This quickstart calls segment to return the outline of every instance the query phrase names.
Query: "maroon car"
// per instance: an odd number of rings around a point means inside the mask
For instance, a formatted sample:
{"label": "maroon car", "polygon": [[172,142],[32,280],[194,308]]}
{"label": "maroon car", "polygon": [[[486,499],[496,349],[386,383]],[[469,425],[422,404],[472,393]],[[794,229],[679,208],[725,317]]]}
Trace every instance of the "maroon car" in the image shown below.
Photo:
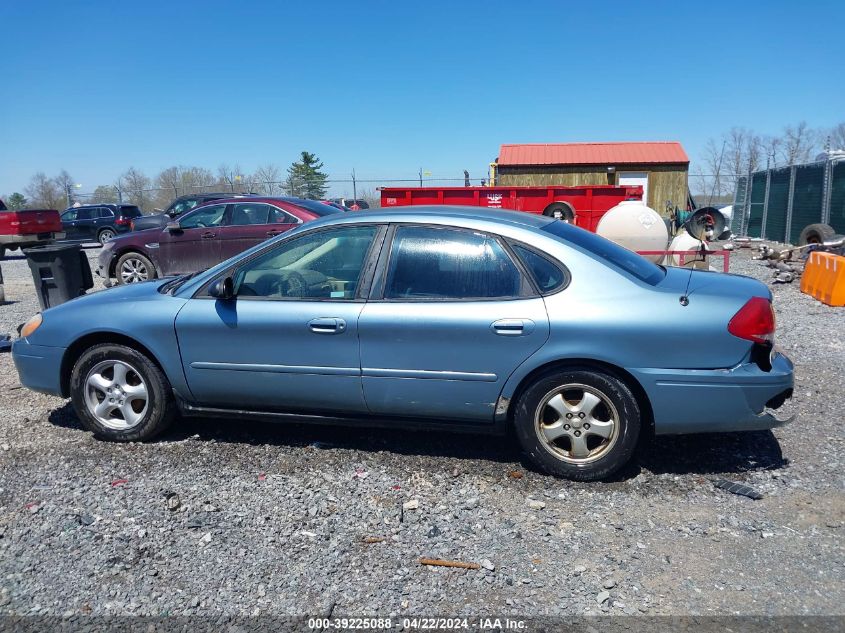
{"label": "maroon car", "polygon": [[197,207],[161,229],[134,231],[107,241],[99,255],[97,273],[109,287],[113,278],[120,284],[134,283],[171,275],[191,273],[211,267],[267,239],[322,216],[342,212],[335,208],[316,201],[285,197],[253,197],[216,200]]}

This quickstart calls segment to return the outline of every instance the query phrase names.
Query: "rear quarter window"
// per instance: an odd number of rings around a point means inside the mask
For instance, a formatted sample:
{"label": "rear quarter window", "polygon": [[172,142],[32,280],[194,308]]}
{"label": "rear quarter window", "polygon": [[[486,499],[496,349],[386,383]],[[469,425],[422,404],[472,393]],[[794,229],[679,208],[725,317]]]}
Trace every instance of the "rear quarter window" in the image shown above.
{"label": "rear quarter window", "polygon": [[565,285],[568,279],[567,273],[556,263],[530,249],[518,244],[511,244],[512,248],[532,277],[541,294],[551,293]]}
{"label": "rear quarter window", "polygon": [[645,283],[653,286],[662,281],[666,274],[664,269],[634,252],[596,234],[558,220],[545,225],[540,229],[566,243],[590,254],[601,261]]}
{"label": "rear quarter window", "polygon": [[131,218],[140,217],[142,213],[139,207],[135,206],[126,206],[119,208],[123,216]]}

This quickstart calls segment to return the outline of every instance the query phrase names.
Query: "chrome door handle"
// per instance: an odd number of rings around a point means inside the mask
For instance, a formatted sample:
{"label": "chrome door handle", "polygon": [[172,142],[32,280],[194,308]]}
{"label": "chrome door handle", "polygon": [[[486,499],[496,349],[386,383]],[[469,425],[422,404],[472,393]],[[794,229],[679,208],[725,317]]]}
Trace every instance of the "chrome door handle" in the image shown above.
{"label": "chrome door handle", "polygon": [[201,235],[202,240],[203,239],[211,239],[217,236],[215,232],[206,232]]}
{"label": "chrome door handle", "polygon": [[315,318],[308,322],[309,329],[313,332],[320,334],[340,334],[346,331],[346,323],[344,319],[338,318]]}
{"label": "chrome door handle", "polygon": [[505,336],[520,336],[530,334],[534,328],[534,322],[528,319],[501,319],[491,323],[491,328],[495,334]]}

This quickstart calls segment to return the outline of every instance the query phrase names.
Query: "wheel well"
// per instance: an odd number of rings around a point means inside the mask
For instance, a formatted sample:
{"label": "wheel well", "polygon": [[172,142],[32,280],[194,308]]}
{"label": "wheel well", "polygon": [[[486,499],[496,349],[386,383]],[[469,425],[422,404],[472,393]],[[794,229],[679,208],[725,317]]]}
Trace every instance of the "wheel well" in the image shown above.
{"label": "wheel well", "polygon": [[60,374],[62,396],[67,398],[70,394],[70,380],[72,369],[79,358],[86,350],[95,345],[108,343],[124,345],[144,354],[166,375],[164,368],[152,352],[145,346],[128,336],[111,332],[101,332],[87,335],[75,341],[66,351],[62,360]]}
{"label": "wheel well", "polygon": [[134,248],[128,248],[124,250],[114,254],[109,264],[109,268],[107,273],[109,277],[116,277],[116,265],[120,258],[127,254],[131,253],[135,253],[143,256],[148,259],[150,258],[140,251]]}
{"label": "wheel well", "polygon": [[565,217],[566,215],[570,221],[574,219],[575,215],[575,209],[569,202],[565,201],[554,201],[546,207],[543,212],[543,215],[550,216],[552,208],[559,205],[568,208],[568,213],[565,213]]}
{"label": "wheel well", "polygon": [[614,376],[628,386],[636,399],[641,411],[643,427],[653,429],[654,423],[653,411],[647,395],[641,384],[634,376],[624,369],[612,364],[592,359],[574,358],[568,358],[549,362],[535,369],[521,380],[511,399],[508,411],[508,424],[512,424],[516,404],[524,391],[538,376],[551,370],[561,370],[574,367],[580,367],[599,370]]}

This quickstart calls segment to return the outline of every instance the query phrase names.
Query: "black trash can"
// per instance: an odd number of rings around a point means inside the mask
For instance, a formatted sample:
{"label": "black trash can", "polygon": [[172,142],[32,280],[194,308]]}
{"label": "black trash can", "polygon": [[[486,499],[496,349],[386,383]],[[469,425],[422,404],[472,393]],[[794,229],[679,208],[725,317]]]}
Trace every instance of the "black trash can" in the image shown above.
{"label": "black trash can", "polygon": [[24,250],[32,275],[42,310],[50,308],[82,295],[94,285],[91,270],[87,257],[79,245],[69,244],[52,244],[54,245],[37,246]]}

